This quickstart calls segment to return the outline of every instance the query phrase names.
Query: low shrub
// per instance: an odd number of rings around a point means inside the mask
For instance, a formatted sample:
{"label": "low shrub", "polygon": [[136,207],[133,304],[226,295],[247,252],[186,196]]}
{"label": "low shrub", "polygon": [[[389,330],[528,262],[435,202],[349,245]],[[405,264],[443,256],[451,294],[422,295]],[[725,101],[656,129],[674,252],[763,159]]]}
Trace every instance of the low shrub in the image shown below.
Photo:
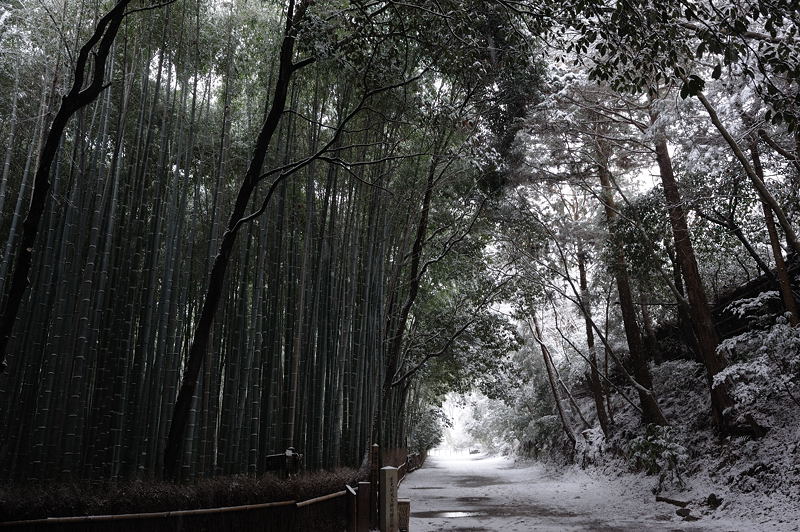
{"label": "low shrub", "polygon": [[658,475],[657,492],[661,491],[667,484],[683,487],[682,473],[687,459],[687,450],[675,441],[675,435],[673,427],[648,424],[645,430],[645,434],[634,438],[628,444],[627,449],[628,455],[635,469],[651,475]]}
{"label": "low shrub", "polygon": [[208,478],[180,484],[161,481],[143,480],[108,482],[89,481],[59,482],[47,481],[25,482],[9,482],[0,486],[0,521],[22,520],[55,517],[153,512],[234,506],[288,500],[302,501],[342,490],[345,484],[353,484],[366,478],[365,471],[342,469],[309,473],[286,479],[267,474],[259,477],[240,475]]}

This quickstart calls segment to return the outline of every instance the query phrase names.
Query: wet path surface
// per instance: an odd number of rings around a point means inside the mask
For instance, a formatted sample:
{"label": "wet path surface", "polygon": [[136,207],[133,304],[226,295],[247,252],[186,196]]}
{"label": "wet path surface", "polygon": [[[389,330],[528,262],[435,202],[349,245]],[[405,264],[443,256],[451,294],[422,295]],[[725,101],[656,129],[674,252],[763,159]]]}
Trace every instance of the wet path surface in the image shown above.
{"label": "wet path surface", "polygon": [[539,465],[517,466],[505,459],[472,455],[430,456],[425,466],[407,477],[400,487],[399,497],[411,499],[411,532],[457,531],[501,531],[505,532],[540,531],[602,531],[749,530],[746,526],[703,519],[696,522],[686,522],[675,514],[675,507],[664,503],[656,503],[651,493],[637,494],[606,479],[594,479],[581,472],[573,472],[565,476],[552,477]]}

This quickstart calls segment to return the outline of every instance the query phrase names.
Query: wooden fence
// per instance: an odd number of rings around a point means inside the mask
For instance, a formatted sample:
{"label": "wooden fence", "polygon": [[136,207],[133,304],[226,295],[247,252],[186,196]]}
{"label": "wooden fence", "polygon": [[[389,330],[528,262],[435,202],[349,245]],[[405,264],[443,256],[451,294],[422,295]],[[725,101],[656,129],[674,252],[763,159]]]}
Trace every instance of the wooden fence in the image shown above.
{"label": "wooden fence", "polygon": [[199,532],[251,532],[340,531],[347,529],[348,523],[345,490],[302,502],[288,501],[231,507],[149,513],[56,518],[0,523],[0,528],[17,531],[44,532],[96,532],[112,530],[116,532]]}
{"label": "wooden fence", "polygon": [[[344,490],[305,501],[283,501],[231,507],[144,513],[53,518],[0,523],[1,530],[34,532],[96,532],[112,530],[116,532],[198,532],[257,532],[367,532],[370,525],[376,526],[378,483],[360,482],[357,487],[345,486]],[[425,455],[415,454],[408,455],[404,449],[392,449],[385,452],[382,460],[374,460],[398,468],[398,481],[402,481],[406,474],[421,466],[425,459]]]}
{"label": "wooden fence", "polygon": [[390,466],[398,468],[398,478],[401,482],[406,474],[410,473],[422,466],[426,457],[426,453],[416,453],[408,454],[406,449],[400,448],[398,449],[388,449],[384,451],[383,458],[383,466]]}
{"label": "wooden fence", "polygon": [[18,531],[43,532],[96,532],[112,530],[116,532],[132,532],[146,530],[150,532],[184,532],[194,531],[203,532],[220,531],[225,532],[237,530],[246,531],[264,531],[266,523],[275,523],[265,530],[280,532],[289,532],[294,530],[294,525],[297,520],[297,501],[283,501],[272,503],[220,508],[147,513],[56,518],[0,523],[0,528]]}

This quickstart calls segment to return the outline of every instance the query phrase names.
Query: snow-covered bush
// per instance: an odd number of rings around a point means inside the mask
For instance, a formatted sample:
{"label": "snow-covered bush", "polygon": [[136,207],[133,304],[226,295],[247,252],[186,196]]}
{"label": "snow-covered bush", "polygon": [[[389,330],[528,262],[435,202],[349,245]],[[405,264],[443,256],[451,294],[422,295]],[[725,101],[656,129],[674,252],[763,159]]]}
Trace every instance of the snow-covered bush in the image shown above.
{"label": "snow-covered bush", "polygon": [[664,394],[671,394],[678,397],[682,394],[691,391],[696,391],[700,390],[706,394],[706,386],[704,378],[705,372],[704,366],[696,361],[678,359],[666,361],[656,366],[651,369],[654,379],[658,384],[659,391],[659,395]]}
{"label": "snow-covered bush", "polygon": [[724,310],[733,314],[740,318],[748,318],[753,319],[768,310],[769,305],[780,298],[780,294],[776,291],[767,291],[759,293],[756,297],[736,300],[729,304]]}
{"label": "snow-covered bush", "polygon": [[673,427],[648,424],[644,435],[633,438],[628,445],[628,454],[636,469],[654,475],[658,475],[657,491],[661,490],[666,482],[682,488],[683,484],[682,474],[688,457],[686,448],[676,442],[675,433]]}
{"label": "snow-covered bush", "polygon": [[733,362],[714,377],[714,387],[726,380],[733,384],[733,395],[740,405],[749,405],[774,394],[789,393],[796,396],[795,390],[800,379],[800,329],[791,326],[785,317],[779,316],[767,330],[751,330],[723,341],[717,349]]}
{"label": "snow-covered bush", "polygon": [[556,415],[547,415],[531,420],[525,429],[523,434],[521,453],[536,458],[543,458],[553,454],[553,451],[560,449],[564,438],[562,425]]}

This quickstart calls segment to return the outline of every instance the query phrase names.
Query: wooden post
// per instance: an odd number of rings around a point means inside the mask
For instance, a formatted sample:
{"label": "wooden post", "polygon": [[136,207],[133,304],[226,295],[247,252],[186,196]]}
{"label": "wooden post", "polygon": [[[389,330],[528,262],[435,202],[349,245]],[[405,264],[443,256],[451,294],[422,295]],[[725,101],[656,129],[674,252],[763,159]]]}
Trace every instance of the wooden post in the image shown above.
{"label": "wooden post", "polygon": [[368,532],[370,528],[370,507],[371,486],[369,482],[358,482],[357,499],[357,507],[356,528],[356,532]]}
{"label": "wooden post", "polygon": [[370,502],[369,506],[370,510],[369,514],[371,527],[377,527],[378,523],[378,503],[379,481],[379,474],[380,446],[374,443],[370,449],[370,471],[369,475],[370,489]]}
{"label": "wooden post", "polygon": [[350,486],[346,484],[347,528],[347,532],[359,532],[357,527],[358,515],[358,508],[357,491]]}
{"label": "wooden post", "polygon": [[409,532],[410,514],[410,499],[398,499],[398,527],[400,532]]}
{"label": "wooden post", "polygon": [[298,474],[300,470],[300,465],[302,458],[302,454],[296,452],[295,447],[289,447],[285,452],[285,462],[286,476],[287,478]]}
{"label": "wooden post", "polygon": [[381,532],[398,532],[397,486],[397,468],[389,466],[380,469],[380,482],[379,505],[380,509],[379,516],[380,527],[379,528]]}

